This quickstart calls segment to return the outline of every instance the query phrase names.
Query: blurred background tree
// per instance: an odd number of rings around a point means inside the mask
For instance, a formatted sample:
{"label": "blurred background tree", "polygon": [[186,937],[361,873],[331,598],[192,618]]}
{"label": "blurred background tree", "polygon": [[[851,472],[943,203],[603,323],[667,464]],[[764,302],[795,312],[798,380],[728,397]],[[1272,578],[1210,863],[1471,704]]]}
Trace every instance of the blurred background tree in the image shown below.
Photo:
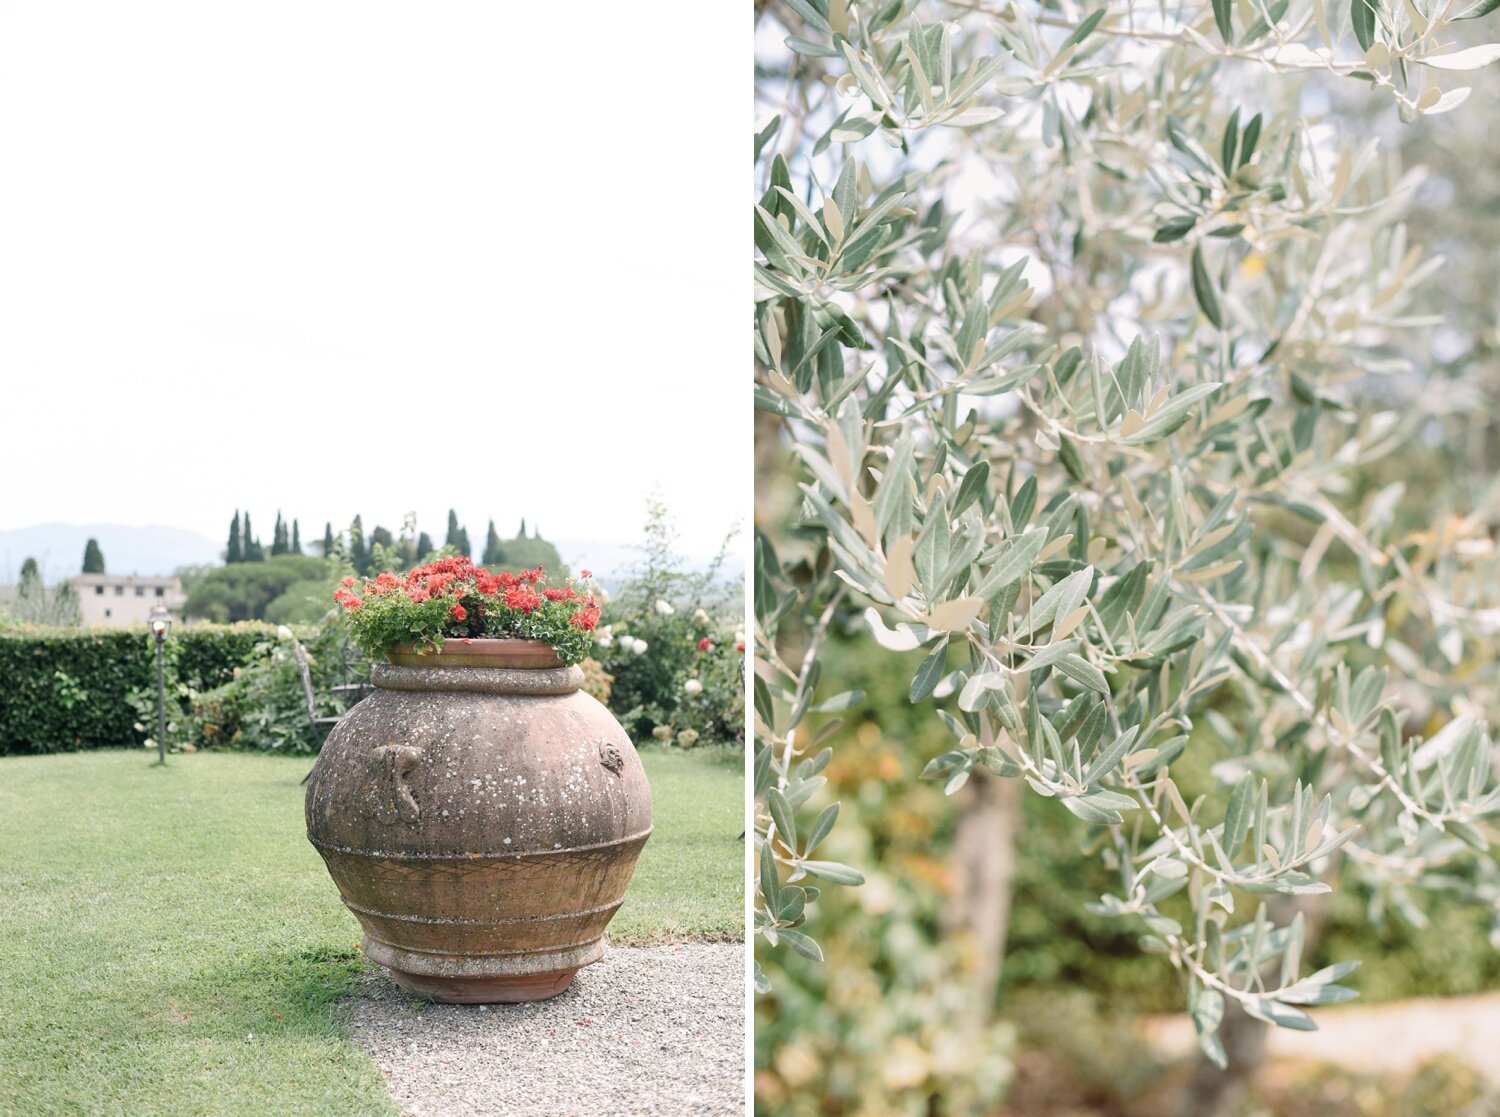
{"label": "blurred background tree", "polygon": [[49,589],[44,583],[40,567],[35,557],[27,555],[21,566],[16,586],[11,588],[8,596],[0,599],[0,618],[22,625],[57,626],[74,626],[80,623],[78,602],[75,590],[70,583],[64,581]]}

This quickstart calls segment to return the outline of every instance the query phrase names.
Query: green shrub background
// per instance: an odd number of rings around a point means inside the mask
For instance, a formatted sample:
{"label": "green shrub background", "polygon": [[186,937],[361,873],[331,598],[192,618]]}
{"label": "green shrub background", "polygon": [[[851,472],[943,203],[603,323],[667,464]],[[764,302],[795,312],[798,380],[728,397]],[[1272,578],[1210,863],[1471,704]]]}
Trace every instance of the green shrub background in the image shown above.
{"label": "green shrub background", "polygon": [[[55,752],[143,743],[152,729],[138,730],[139,713],[130,696],[155,686],[155,646],[146,629],[74,629],[40,628],[0,633],[0,755]],[[257,645],[276,636],[274,627],[260,624],[180,626],[168,640],[171,680],[200,692],[228,684],[237,668],[250,660]]]}
{"label": "green shrub background", "polygon": [[[143,627],[86,629],[27,626],[0,630],[0,755],[138,746],[155,737],[156,670],[154,641]],[[261,622],[176,626],[165,644],[169,746],[223,747],[311,753],[316,749],[291,643],[279,637],[277,626]],[[650,645],[645,655],[598,647],[586,667],[589,691],[609,705],[639,744],[650,742],[657,725],[695,732],[699,744],[743,745],[742,653],[735,649],[734,625],[697,620],[690,605],[667,617],[646,609],[613,612],[618,629],[641,633]],[[350,648],[344,624],[296,625],[293,631],[306,648],[319,715],[339,714],[344,704],[330,688],[348,680],[346,664],[363,663],[364,655]],[[704,685],[701,694],[687,695],[683,684],[694,677]],[[697,642],[710,636],[711,648],[701,652]]]}

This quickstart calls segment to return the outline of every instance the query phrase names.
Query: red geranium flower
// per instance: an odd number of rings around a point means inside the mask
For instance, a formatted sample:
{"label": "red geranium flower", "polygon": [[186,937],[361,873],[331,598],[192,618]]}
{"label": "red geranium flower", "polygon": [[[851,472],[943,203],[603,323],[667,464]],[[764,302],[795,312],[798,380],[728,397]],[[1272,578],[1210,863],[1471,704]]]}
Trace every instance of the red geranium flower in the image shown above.
{"label": "red geranium flower", "polygon": [[746,646],[744,640],[736,643],[736,650],[742,654],[745,650]]}
{"label": "red geranium flower", "polygon": [[586,606],[576,611],[570,619],[570,623],[584,631],[591,631],[596,627],[602,612],[596,607],[590,607]]}
{"label": "red geranium flower", "polygon": [[536,608],[541,605],[542,599],[529,584],[517,584],[507,590],[503,596],[502,600],[506,607],[529,613]]}
{"label": "red geranium flower", "polygon": [[709,637],[703,637],[698,644],[698,650],[701,652],[706,652],[711,646],[711,641]]}
{"label": "red geranium flower", "polygon": [[454,604],[449,611],[456,621],[463,622],[467,617],[467,612],[462,604]]}
{"label": "red geranium flower", "polygon": [[592,571],[587,569],[580,570],[580,576],[584,578],[592,578]]}

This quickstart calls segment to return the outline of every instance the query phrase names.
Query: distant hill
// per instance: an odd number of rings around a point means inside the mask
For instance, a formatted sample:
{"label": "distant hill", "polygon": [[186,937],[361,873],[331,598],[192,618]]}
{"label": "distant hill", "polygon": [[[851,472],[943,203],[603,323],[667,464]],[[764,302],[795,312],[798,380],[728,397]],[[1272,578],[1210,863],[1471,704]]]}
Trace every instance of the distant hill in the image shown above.
{"label": "distant hill", "polygon": [[[582,569],[589,569],[609,588],[615,588],[630,577],[643,562],[643,553],[636,545],[580,541],[560,540],[553,542],[565,564],[575,574]],[[743,573],[745,567],[738,550],[727,557],[720,575],[727,580],[735,579]],[[687,570],[697,572],[707,569],[714,557],[706,555],[685,555],[682,562]]]}
{"label": "distant hill", "polygon": [[115,524],[88,524],[47,523],[18,529],[0,530],[0,583],[14,583],[26,556],[36,556],[47,585],[80,572],[86,542],[91,536],[99,541],[109,574],[169,575],[181,566],[221,563],[223,544],[193,531],[162,525],[131,526]]}
{"label": "distant hill", "polygon": [[[42,568],[44,581],[49,585],[79,572],[87,538],[97,538],[105,557],[107,572],[119,574],[167,575],[184,566],[222,563],[223,543],[189,530],[162,525],[130,526],[115,524],[76,525],[63,523],[52,523],[0,531],[0,585],[16,582],[23,559],[34,555]],[[591,569],[607,587],[614,587],[626,580],[642,560],[642,552],[633,545],[593,541],[561,540],[552,541],[569,570]],[[722,574],[730,580],[744,573],[738,552],[727,560]],[[713,556],[686,555],[683,564],[692,571],[706,570]]]}

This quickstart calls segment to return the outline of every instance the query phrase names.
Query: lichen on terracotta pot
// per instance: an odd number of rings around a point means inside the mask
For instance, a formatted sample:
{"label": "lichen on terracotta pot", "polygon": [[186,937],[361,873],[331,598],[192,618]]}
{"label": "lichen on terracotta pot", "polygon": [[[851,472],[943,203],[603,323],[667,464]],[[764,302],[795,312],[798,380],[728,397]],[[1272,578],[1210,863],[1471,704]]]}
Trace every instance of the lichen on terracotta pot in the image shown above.
{"label": "lichen on terracotta pot", "polygon": [[603,957],[605,928],[623,900],[641,848],[651,833],[651,797],[644,770],[625,731],[603,705],[580,690],[583,674],[538,640],[447,639],[439,652],[396,647],[373,671],[374,693],[352,709],[329,736],[309,781],[306,802],[307,833],[364,931],[363,951],[407,988],[443,1001],[486,1002],[542,999],[565,990],[579,968]]}

